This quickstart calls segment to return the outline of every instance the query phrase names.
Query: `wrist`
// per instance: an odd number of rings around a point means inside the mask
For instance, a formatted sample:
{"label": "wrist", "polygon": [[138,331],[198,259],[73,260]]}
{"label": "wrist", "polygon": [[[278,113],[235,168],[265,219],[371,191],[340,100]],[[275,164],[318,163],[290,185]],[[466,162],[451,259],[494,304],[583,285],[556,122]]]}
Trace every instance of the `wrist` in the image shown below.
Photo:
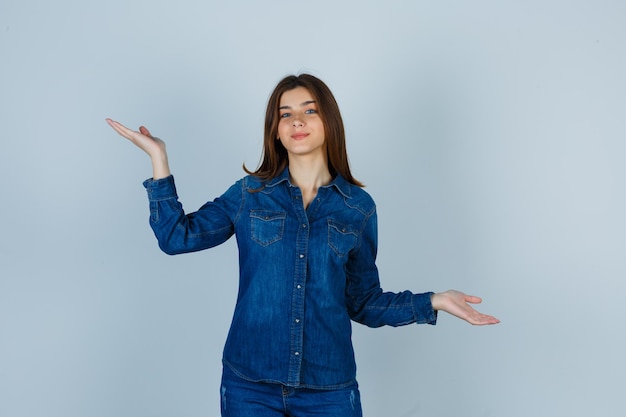
{"label": "wrist", "polygon": [[439,293],[433,293],[431,296],[431,303],[433,310],[437,311],[441,309],[441,299],[442,295]]}
{"label": "wrist", "polygon": [[151,158],[153,170],[153,179],[157,179],[164,178],[170,176],[170,172],[167,155],[165,152],[160,152],[155,155],[151,155]]}

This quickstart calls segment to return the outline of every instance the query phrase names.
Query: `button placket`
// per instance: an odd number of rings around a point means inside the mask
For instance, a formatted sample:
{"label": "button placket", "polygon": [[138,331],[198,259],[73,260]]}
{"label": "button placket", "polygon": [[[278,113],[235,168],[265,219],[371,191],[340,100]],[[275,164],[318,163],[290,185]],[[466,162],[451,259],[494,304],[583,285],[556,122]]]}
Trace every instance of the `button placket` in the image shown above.
{"label": "button placket", "polygon": [[289,382],[296,384],[300,383],[300,375],[303,357],[303,325],[305,297],[306,296],[305,287],[306,282],[309,235],[310,228],[308,218],[301,201],[300,190],[297,188],[292,188],[293,208],[298,219],[295,252],[295,268],[293,280],[293,287],[291,317],[291,349],[289,369]]}

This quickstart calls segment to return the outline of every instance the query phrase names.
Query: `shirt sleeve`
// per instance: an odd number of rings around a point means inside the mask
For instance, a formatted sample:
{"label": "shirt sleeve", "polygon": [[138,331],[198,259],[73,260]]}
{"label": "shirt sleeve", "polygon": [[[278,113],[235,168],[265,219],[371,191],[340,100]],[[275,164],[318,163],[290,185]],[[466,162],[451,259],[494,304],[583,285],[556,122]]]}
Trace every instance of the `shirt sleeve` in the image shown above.
{"label": "shirt sleeve", "polygon": [[240,180],[233,185],[220,197],[203,205],[198,211],[186,214],[182,205],[179,201],[173,176],[155,180],[151,179],[146,180],[143,184],[147,191],[150,211],[150,225],[158,241],[159,247],[166,253],[171,255],[197,251],[216,246],[228,240],[234,233],[234,225],[243,202],[243,188]]}
{"label": "shirt sleeve", "polygon": [[416,294],[408,290],[399,293],[385,292],[381,288],[378,271],[375,263],[377,252],[377,217],[375,211],[366,219],[361,236],[360,244],[356,250],[351,256],[346,267],[347,278],[346,291],[346,303],[351,319],[362,324],[372,327],[379,327],[388,325],[396,327],[413,323],[436,325],[437,313],[433,308],[431,302],[432,292]]}

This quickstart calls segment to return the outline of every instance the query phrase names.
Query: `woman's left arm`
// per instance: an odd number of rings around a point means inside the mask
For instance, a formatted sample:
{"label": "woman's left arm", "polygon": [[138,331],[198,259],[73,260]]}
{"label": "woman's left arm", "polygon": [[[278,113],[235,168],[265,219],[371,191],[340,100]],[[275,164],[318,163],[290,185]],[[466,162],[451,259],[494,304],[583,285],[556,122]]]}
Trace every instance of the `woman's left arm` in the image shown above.
{"label": "woman's left arm", "polygon": [[479,297],[465,294],[459,291],[453,290],[433,294],[431,298],[431,303],[434,309],[438,311],[443,311],[462,319],[474,325],[481,325],[498,324],[500,320],[492,316],[481,313],[468,304],[479,304],[483,300]]}
{"label": "woman's left arm", "polygon": [[405,291],[398,293],[386,292],[382,290],[376,265],[377,243],[377,218],[375,209],[367,219],[363,228],[358,248],[351,255],[345,269],[347,274],[346,293],[346,305],[351,318],[356,321],[371,327],[378,327],[386,325],[395,326],[400,326],[412,323],[425,324],[435,324],[437,319],[437,311],[445,311],[474,325],[499,324],[498,318],[480,313],[470,306],[469,303],[476,304],[482,301],[479,297],[467,295],[459,291],[453,290],[435,294],[431,292],[416,294],[409,291]]}

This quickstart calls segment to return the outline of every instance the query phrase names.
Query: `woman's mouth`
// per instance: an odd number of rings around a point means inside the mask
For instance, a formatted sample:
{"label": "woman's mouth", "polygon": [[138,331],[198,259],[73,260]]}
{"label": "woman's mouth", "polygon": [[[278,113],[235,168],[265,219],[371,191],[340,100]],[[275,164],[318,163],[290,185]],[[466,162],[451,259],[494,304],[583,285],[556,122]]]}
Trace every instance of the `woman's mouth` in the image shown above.
{"label": "woman's mouth", "polygon": [[305,138],[309,135],[308,133],[300,132],[298,133],[296,133],[291,136],[294,140],[301,140]]}

